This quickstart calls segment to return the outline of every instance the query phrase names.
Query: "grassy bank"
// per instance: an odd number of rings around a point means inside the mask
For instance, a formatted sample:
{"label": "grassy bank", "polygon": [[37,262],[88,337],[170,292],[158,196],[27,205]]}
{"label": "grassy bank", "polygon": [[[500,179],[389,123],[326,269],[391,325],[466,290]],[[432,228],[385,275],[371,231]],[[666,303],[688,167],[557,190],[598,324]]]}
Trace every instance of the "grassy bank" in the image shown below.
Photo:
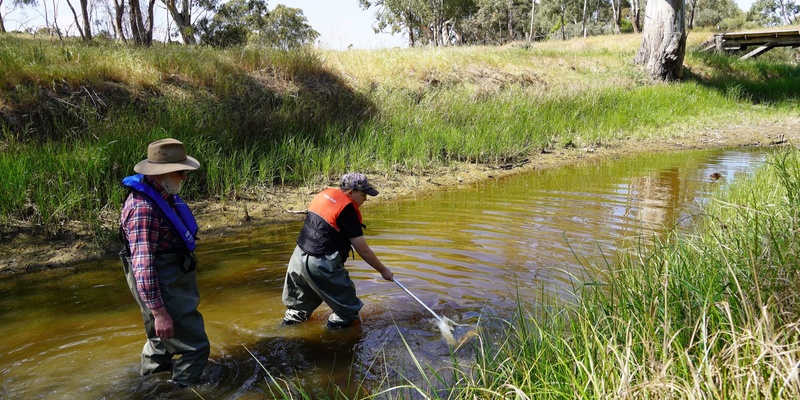
{"label": "grassy bank", "polygon": [[688,53],[686,82],[671,84],[651,84],[630,64],[640,41],[634,35],[527,46],[327,52],[306,49],[289,53],[251,49],[218,50],[160,45],[146,49],[125,47],[112,43],[63,42],[2,34],[0,38],[0,110],[2,114],[0,172],[0,225],[4,230],[26,225],[57,234],[70,220],[89,222],[98,233],[114,231],[112,220],[124,194],[117,184],[143,156],[147,142],[168,136],[181,139],[204,166],[193,176],[186,198],[232,199],[276,186],[320,182],[354,168],[374,173],[417,172],[456,161],[498,163],[534,156],[542,150],[567,146],[601,146],[621,139],[661,137],[712,126],[743,123],[796,114],[800,70],[781,57],[746,63],[727,57]]}

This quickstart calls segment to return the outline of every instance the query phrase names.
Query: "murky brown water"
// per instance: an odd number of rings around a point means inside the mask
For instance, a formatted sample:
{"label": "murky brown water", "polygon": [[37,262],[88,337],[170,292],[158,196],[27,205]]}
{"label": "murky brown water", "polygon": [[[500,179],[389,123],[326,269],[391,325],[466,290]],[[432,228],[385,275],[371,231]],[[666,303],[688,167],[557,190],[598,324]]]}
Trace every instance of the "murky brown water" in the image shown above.
{"label": "murky brown water", "polygon": [[[726,185],[764,161],[762,152],[715,150],[644,156],[536,172],[464,188],[417,194],[414,199],[363,207],[369,243],[400,281],[439,314],[473,326],[491,315],[510,319],[518,302],[533,307],[552,296],[571,301],[574,284],[619,251],[631,250],[662,236],[667,228],[689,228],[707,189],[715,185]],[[280,300],[284,273],[300,224],[269,226],[237,237],[204,237],[199,247],[202,308],[212,346],[212,383],[196,389],[206,399],[254,399],[280,397],[284,379],[300,384],[312,397],[335,394],[338,386],[348,397],[382,379],[408,377],[416,384],[426,386],[423,376],[436,380],[432,372],[451,364],[450,352],[430,314],[396,285],[385,281],[359,258],[347,263],[364,304],[362,328],[330,332],[323,328],[327,310],[324,305],[307,324],[285,328],[278,325],[284,310]],[[117,259],[108,259],[71,269],[0,279],[0,398],[96,399],[199,398],[193,391],[170,392],[164,374],[142,378],[137,375],[139,355],[144,338],[139,314],[127,288]],[[470,361],[468,345],[457,352],[458,360]],[[456,339],[464,338],[471,327],[456,328]],[[417,372],[410,353],[423,365],[424,375]],[[713,184],[709,176],[716,171],[723,177]]]}

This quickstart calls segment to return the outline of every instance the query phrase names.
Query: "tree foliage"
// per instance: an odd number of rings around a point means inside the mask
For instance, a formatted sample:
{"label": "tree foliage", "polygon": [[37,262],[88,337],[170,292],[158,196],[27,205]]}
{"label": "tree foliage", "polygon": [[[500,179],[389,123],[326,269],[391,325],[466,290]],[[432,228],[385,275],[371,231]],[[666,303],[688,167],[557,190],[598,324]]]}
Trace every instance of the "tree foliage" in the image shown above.
{"label": "tree foliage", "polygon": [[691,29],[700,28],[711,28],[720,26],[723,20],[730,18],[738,18],[742,16],[742,12],[733,0],[686,0],[686,8],[688,17],[687,28]]}
{"label": "tree foliage", "polygon": [[466,20],[464,25],[463,42],[470,44],[502,44],[516,40],[524,40],[528,35],[530,27],[530,15],[532,3],[528,0],[477,0],[477,10]]}
{"label": "tree foliage", "polygon": [[204,17],[197,22],[197,29],[201,44],[219,47],[226,47],[246,44],[249,35],[252,31],[262,31],[267,24],[267,2],[260,0],[231,0],[220,6],[212,17]]}
{"label": "tree foliage", "polygon": [[421,44],[446,45],[461,42],[461,35],[459,29],[467,17],[476,11],[477,7],[474,0],[359,0],[362,8],[367,9],[371,8],[375,9],[376,24],[373,28],[376,32],[403,33],[407,34],[410,46]]}
{"label": "tree foliage", "polygon": [[210,18],[206,17],[200,20],[197,25],[201,44],[209,45],[217,47],[225,47],[241,45],[249,43],[282,49],[289,49],[311,44],[319,37],[319,33],[310,26],[301,9],[279,5],[269,12],[265,0],[231,0],[218,7],[215,14]]}
{"label": "tree foliage", "polygon": [[800,3],[796,0],[757,0],[751,7],[748,13],[747,19],[757,23],[758,25],[770,27],[794,24],[798,22],[798,14],[800,14]]}
{"label": "tree foliage", "polygon": [[[362,8],[374,11],[374,31],[407,36],[409,45],[499,45],[522,40],[564,40],[576,37],[641,31],[645,18],[640,14],[648,0],[356,0]],[[101,35],[148,46],[153,42],[153,20],[165,17],[171,20],[171,37],[178,37],[185,44],[198,43],[223,47],[250,43],[281,48],[289,48],[313,43],[320,35],[311,27],[300,9],[279,5],[269,11],[266,0],[67,0],[68,5],[80,4],[71,9],[76,22],[68,28],[66,34],[79,34],[88,40],[94,35],[89,25],[103,26],[102,17],[89,9],[105,3],[107,20]],[[739,9],[734,0],[684,0],[687,28],[714,28],[721,30],[778,26],[796,23],[800,8],[800,0],[757,0],[746,15]],[[0,0],[0,12],[16,12],[17,6],[37,6],[37,0]],[[45,17],[47,27],[41,32],[62,33],[56,22],[55,11],[44,7],[39,13]],[[0,15],[0,32],[4,32],[4,15]],[[50,4],[48,0],[38,5]],[[38,29],[26,28],[32,32]]]}
{"label": "tree foliage", "polygon": [[[471,44],[501,45],[509,42],[528,39],[541,40],[564,40],[580,36],[634,32],[640,32],[644,19],[640,12],[646,0],[358,0],[362,8],[375,10],[374,31],[406,35],[410,46],[422,44],[438,45]],[[722,20],[741,18],[741,12],[732,0],[687,0],[687,16],[695,17],[702,27],[720,25]],[[784,0],[761,0],[766,1],[788,1]]]}
{"label": "tree foliage", "polygon": [[406,33],[409,45],[413,47],[419,42],[419,38],[424,30],[424,24],[421,9],[422,0],[359,0],[360,5],[364,9],[374,8],[376,21],[372,28],[376,33],[381,32],[387,32],[392,34],[399,33]]}
{"label": "tree foliage", "polygon": [[265,25],[256,37],[258,43],[262,45],[286,50],[311,44],[319,37],[319,33],[310,26],[301,9],[288,7],[280,4],[269,13],[265,21]]}

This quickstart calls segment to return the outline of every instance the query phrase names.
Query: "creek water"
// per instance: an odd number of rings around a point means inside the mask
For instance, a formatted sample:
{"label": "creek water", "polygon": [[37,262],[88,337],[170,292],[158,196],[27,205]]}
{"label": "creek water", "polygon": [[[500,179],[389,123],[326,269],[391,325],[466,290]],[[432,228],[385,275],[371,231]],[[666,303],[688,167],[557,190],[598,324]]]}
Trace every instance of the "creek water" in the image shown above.
{"label": "creek water", "polygon": [[[364,388],[380,381],[399,382],[406,378],[421,386],[452,364],[451,350],[441,335],[431,314],[394,283],[386,282],[359,257],[346,263],[364,304],[361,327],[338,331],[323,328],[329,309],[323,305],[307,323],[289,327],[279,326],[284,309],[280,301],[284,273],[301,223],[271,225],[224,238],[202,237],[199,245],[201,304],[212,349],[208,372],[211,382],[190,390],[170,390],[167,373],[138,377],[139,356],[144,340],[141,318],[124,280],[118,259],[106,259],[46,272],[0,278],[0,398],[107,399],[187,398],[252,399],[280,397],[288,380],[313,397],[362,397]],[[664,237],[670,229],[690,229],[710,189],[732,183],[765,161],[765,153],[754,150],[722,149],[658,154],[590,162],[554,169],[537,171],[463,187],[418,193],[412,198],[362,206],[368,242],[398,280],[438,314],[464,324],[453,331],[462,344],[453,357],[468,364],[476,327],[493,317],[511,319],[518,306],[535,307],[546,301],[573,301],[574,288],[621,252],[634,251]]]}

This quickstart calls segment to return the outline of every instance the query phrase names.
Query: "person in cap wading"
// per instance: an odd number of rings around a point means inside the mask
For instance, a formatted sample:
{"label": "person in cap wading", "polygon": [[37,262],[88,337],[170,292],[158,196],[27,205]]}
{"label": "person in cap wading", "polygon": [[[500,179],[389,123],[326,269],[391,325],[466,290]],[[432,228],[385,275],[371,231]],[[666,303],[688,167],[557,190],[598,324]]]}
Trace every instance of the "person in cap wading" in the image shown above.
{"label": "person in cap wading", "polygon": [[308,214],[297,239],[297,243],[287,269],[282,299],[287,309],[282,324],[289,325],[307,320],[315,309],[324,301],[333,311],[327,322],[327,326],[334,329],[354,326],[360,323],[359,312],[363,304],[356,295],[355,286],[344,265],[352,246],[362,259],[382,275],[385,280],[393,281],[393,272],[381,262],[368,245],[363,235],[363,225],[359,207],[367,200],[367,196],[377,196],[378,192],[369,183],[367,177],[359,173],[347,173],[341,177],[339,188],[328,188],[316,195],[308,207]]}
{"label": "person in cap wading", "polygon": [[[195,276],[196,264],[194,254],[197,224],[190,210],[178,195],[189,171],[196,170],[201,166],[196,159],[186,155],[183,143],[174,139],[162,139],[148,145],[147,158],[134,166],[135,175],[124,178],[122,184],[131,191],[123,204],[120,220],[120,235],[125,246],[120,255],[129,288],[140,308],[147,338],[141,354],[141,374],[145,375],[164,371],[171,371],[173,384],[184,386],[199,383],[209,357],[210,347],[202,315],[198,312],[199,294]],[[180,358],[172,360],[178,354]]]}

